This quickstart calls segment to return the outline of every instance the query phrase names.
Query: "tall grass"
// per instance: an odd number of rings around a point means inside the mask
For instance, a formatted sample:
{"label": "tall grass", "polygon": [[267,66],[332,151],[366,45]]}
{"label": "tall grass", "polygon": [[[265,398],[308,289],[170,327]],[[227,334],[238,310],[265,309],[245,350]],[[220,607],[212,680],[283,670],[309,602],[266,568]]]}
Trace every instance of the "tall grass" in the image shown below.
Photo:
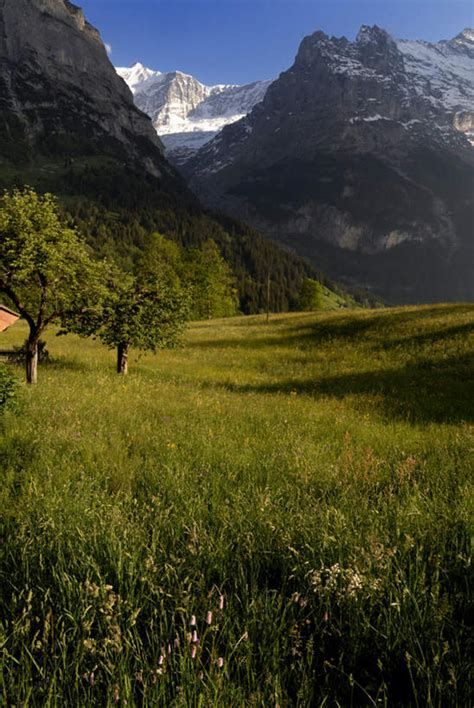
{"label": "tall grass", "polygon": [[[472,378],[474,317],[473,306],[452,305],[371,312],[348,312],[277,316],[267,327],[260,317],[194,324],[182,350],[136,357],[127,380],[115,375],[113,355],[91,340],[48,337],[51,362],[41,367],[38,388],[22,390],[20,408],[3,416],[0,455],[2,469],[1,594],[2,699],[6,706],[128,706],[467,706],[470,701],[470,610],[474,391]],[[24,333],[18,325],[2,336],[2,348],[21,343]]]}

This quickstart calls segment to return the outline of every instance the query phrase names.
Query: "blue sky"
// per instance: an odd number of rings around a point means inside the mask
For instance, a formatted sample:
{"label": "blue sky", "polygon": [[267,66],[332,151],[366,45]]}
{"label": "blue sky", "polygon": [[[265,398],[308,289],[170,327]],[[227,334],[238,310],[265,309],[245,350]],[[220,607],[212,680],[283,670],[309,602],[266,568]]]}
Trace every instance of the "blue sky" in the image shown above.
{"label": "blue sky", "polygon": [[73,0],[83,7],[89,20],[99,28],[105,41],[112,46],[111,60],[118,66],[129,66],[137,60],[151,68],[167,71],[178,69],[192,74],[205,83],[244,83],[259,79],[273,78],[292,64],[298,45],[304,36],[320,29],[331,35],[354,37],[361,24],[379,24],[396,36],[406,38],[422,38],[430,41],[453,37],[464,28],[474,25],[473,10],[474,0]]}

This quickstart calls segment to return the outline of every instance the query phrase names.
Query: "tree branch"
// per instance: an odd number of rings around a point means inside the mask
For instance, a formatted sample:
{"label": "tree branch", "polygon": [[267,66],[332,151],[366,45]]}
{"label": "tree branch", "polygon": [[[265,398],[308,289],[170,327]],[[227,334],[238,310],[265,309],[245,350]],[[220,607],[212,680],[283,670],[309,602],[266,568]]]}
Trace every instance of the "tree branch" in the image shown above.
{"label": "tree branch", "polygon": [[37,325],[36,325],[39,330],[43,328],[47,324],[43,320],[44,314],[46,309],[48,293],[47,288],[48,284],[46,278],[40,274],[39,277],[41,288],[41,297],[37,320]]}
{"label": "tree branch", "polygon": [[52,313],[46,318],[45,319],[43,323],[43,328],[45,328],[52,322],[62,314],[58,311],[56,311]]}

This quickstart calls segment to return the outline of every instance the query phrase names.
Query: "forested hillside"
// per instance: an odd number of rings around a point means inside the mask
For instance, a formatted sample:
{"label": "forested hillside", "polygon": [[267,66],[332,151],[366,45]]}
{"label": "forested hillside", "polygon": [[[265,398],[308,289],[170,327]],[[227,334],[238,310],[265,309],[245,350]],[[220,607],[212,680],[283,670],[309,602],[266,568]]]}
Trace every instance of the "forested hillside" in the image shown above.
{"label": "forested hillside", "polygon": [[[212,214],[204,209],[179,178],[175,178],[172,189],[164,189],[162,181],[140,169],[139,164],[129,165],[111,157],[95,156],[56,157],[42,154],[38,151],[25,163],[0,162],[0,189],[27,184],[41,191],[49,191],[57,195],[71,220],[85,236],[98,255],[115,258],[123,268],[131,265],[140,253],[147,235],[156,230],[185,248],[199,246],[211,239],[215,241],[224,257],[229,263],[236,278],[241,310],[245,313],[255,313],[267,307],[267,278],[271,279],[270,296],[270,310],[283,311],[295,308],[303,280],[308,277],[316,278],[345,297],[344,293],[313,266],[296,256],[274,245],[248,226],[231,218]],[[358,299],[363,300],[369,296],[361,292]]]}

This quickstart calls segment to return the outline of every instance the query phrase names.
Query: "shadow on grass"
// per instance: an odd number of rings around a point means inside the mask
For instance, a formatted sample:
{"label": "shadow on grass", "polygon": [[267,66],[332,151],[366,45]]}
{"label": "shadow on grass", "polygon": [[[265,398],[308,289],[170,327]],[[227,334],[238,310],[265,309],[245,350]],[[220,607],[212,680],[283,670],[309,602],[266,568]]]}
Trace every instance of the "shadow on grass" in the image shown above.
{"label": "shadow on grass", "polygon": [[381,345],[383,348],[388,349],[406,345],[429,345],[459,336],[468,336],[474,334],[474,320],[473,322],[419,334],[410,335],[391,340]]}
{"label": "shadow on grass", "polygon": [[[444,305],[422,310],[394,312],[354,315],[354,313],[328,319],[323,317],[316,322],[312,321],[307,325],[303,322],[290,326],[284,320],[280,321],[285,327],[285,333],[275,332],[271,336],[266,335],[264,323],[255,331],[250,330],[245,338],[233,337],[189,342],[186,347],[201,349],[260,349],[271,346],[308,348],[330,340],[364,340],[370,336],[375,338],[374,344],[378,348],[383,349],[411,343],[428,344],[462,334],[468,335],[474,332],[474,305]],[[444,324],[433,321],[433,330],[411,334],[417,321],[423,322],[423,327],[429,326],[427,319],[461,314],[472,314],[473,322],[450,327],[448,319]],[[404,326],[411,326],[405,337]]]}
{"label": "shadow on grass", "polygon": [[474,355],[464,355],[436,361],[429,359],[421,359],[417,363],[405,367],[320,378],[287,380],[277,383],[254,385],[225,385],[226,390],[238,393],[289,394],[295,393],[315,398],[328,397],[342,399],[348,396],[371,396],[370,404],[388,418],[418,423],[453,423],[474,421]]}

